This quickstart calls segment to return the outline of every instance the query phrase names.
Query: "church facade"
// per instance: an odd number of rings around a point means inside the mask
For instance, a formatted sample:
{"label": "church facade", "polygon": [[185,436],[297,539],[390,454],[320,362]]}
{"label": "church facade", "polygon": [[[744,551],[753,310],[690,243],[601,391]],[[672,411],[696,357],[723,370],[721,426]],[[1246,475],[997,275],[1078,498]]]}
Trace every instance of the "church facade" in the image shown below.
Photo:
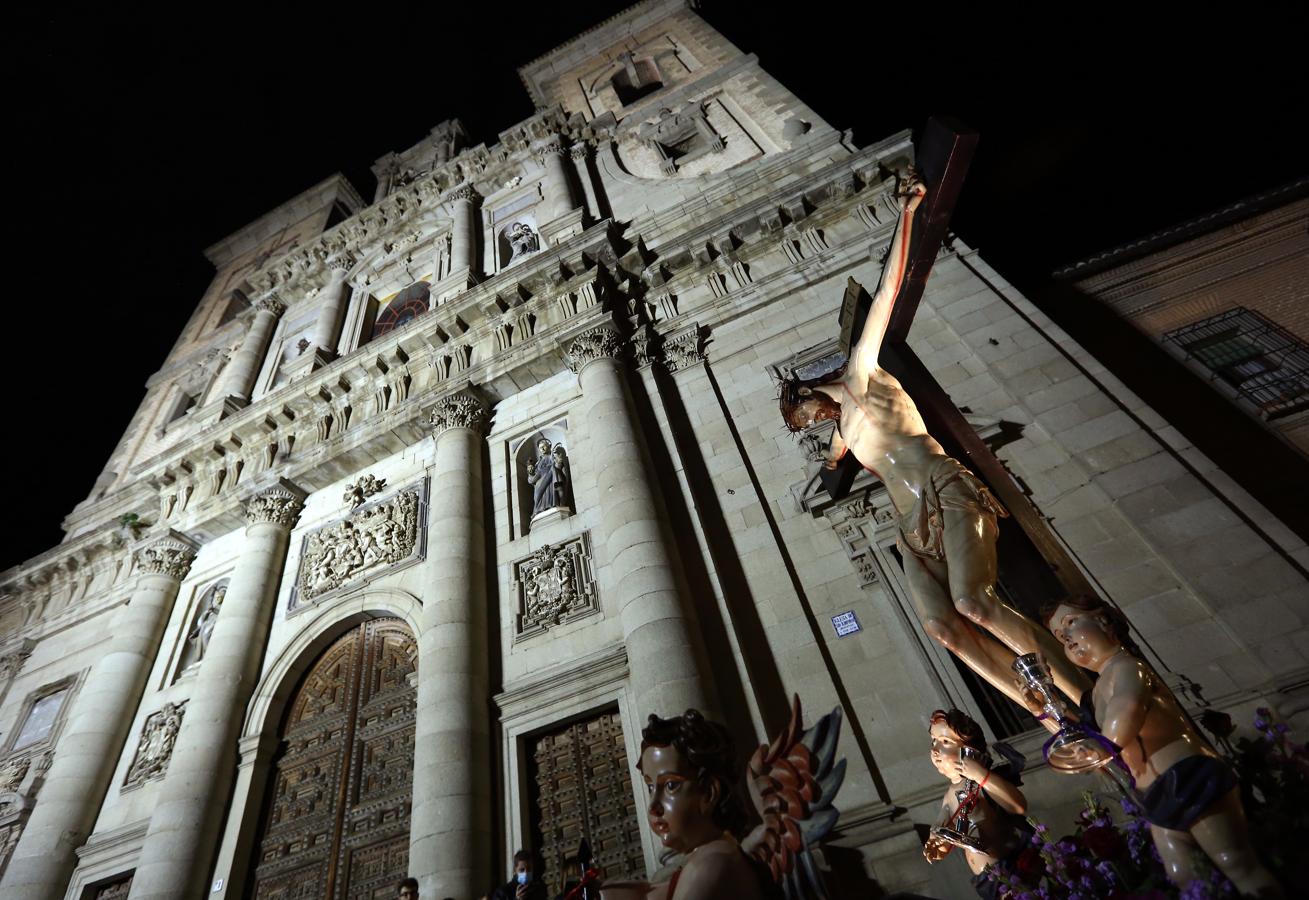
{"label": "church facade", "polygon": [[[421,144],[378,160],[372,202],[336,175],[206,250],[217,272],[88,498],[66,517],[64,543],[0,575],[0,894],[11,898],[386,897],[411,873],[427,896],[480,897],[504,876],[517,847],[537,850],[552,894],[583,836],[611,877],[652,875],[667,863],[644,822],[645,790],[634,768],[644,718],[698,708],[729,725],[743,754],[784,727],[793,693],[812,717],[843,710],[841,820],[822,852],[839,897],[872,886],[961,896],[966,871],[924,863],[919,829],[936,821],[942,787],[927,758],[929,712],[957,705],[1029,755],[1032,812],[1056,820],[1096,783],[1036,766],[1044,733],[925,637],[906,589],[887,492],[868,472],[837,502],[818,483],[823,429],[795,438],[778,416],[776,379],[835,352],[837,312],[848,277],[875,285],[897,215],[892,174],[914,160],[908,132],[858,148],[680,1],[647,0],[519,70],[538,112],[486,144],[471,145],[457,120],[439,124]],[[1124,609],[1151,661],[1179,695],[1247,718],[1256,705],[1295,713],[1309,704],[1309,549],[958,240],[940,252],[908,341],[970,432],[940,436],[947,449],[982,443],[998,462],[989,485],[1014,514],[1001,536],[1001,590],[1025,610],[1054,592],[1094,592]]]}

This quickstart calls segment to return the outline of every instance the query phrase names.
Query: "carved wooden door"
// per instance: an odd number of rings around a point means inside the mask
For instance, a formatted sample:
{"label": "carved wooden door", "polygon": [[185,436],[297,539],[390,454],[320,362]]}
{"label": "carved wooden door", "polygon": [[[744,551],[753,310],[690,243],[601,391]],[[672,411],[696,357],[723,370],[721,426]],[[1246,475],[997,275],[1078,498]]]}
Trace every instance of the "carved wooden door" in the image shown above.
{"label": "carved wooden door", "polygon": [[270,900],[393,898],[395,884],[407,874],[414,734],[416,642],[400,619],[379,619],[362,624],[337,640],[317,661],[292,699],[282,730],[282,742],[269,781],[250,895]]}
{"label": "carved wooden door", "polygon": [[552,894],[562,888],[564,875],[572,876],[564,862],[575,855],[582,837],[590,841],[594,857],[611,880],[646,877],[640,820],[632,789],[632,764],[628,758],[619,713],[613,710],[538,736],[532,743],[532,822],[535,842],[540,849],[546,869],[545,878]]}

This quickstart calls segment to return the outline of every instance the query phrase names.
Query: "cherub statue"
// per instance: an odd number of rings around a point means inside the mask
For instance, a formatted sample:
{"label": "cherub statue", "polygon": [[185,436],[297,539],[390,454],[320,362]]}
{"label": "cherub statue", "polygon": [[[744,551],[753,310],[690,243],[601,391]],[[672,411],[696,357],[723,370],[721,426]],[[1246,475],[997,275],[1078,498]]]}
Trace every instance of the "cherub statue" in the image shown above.
{"label": "cherub statue", "polygon": [[1206,875],[1198,864],[1198,849],[1216,865],[1243,896],[1281,898],[1285,894],[1271,873],[1259,861],[1250,840],[1235,775],[1189,720],[1174,695],[1144,659],[1130,636],[1128,622],[1120,611],[1097,599],[1068,598],[1049,609],[1045,620],[1071,662],[1098,675],[1095,686],[1079,696],[1081,724],[1102,734],[1116,746],[1136,785],[1157,848],[1171,880],[1180,887]]}
{"label": "cherub statue", "polygon": [[958,846],[965,851],[965,860],[974,875],[973,885],[983,900],[997,900],[1000,886],[983,875],[984,869],[998,861],[1014,857],[1024,848],[1031,833],[1022,817],[1026,809],[1026,799],[1016,784],[1007,777],[1008,764],[992,768],[981,727],[963,711],[953,709],[933,711],[930,719],[931,759],[937,770],[951,782],[943,797],[941,822],[933,830],[922,851],[929,864],[937,862]]}
{"label": "cherub statue", "polygon": [[600,900],[706,900],[729,897],[739,900],[811,897],[827,897],[809,849],[830,831],[839,815],[832,802],[844,778],[845,761],[834,761],[840,723],[839,709],[822,718],[812,730],[802,732],[800,702],[796,697],[790,725],[771,745],[761,745],[748,763],[749,793],[763,822],[738,843],[737,836],[745,825],[744,810],[732,786],[741,773],[731,738],[723,726],[706,720],[696,709],[666,720],[652,714],[642,734],[642,750],[638,766],[649,793],[647,821],[665,849],[683,855],[686,861],[667,881],[600,884]]}
{"label": "cherub statue", "polygon": [[519,221],[509,226],[506,236],[511,248],[511,259],[516,259],[537,252],[540,247],[538,234],[525,222]]}
{"label": "cherub statue", "polygon": [[[880,282],[862,331],[846,365],[829,375],[811,380],[789,379],[783,383],[779,406],[786,426],[796,433],[828,418],[837,422],[827,453],[826,467],[834,469],[847,451],[884,483],[899,520],[899,544],[911,593],[925,632],[991,684],[1021,705],[1024,701],[1010,669],[1017,655],[1044,649],[1046,658],[1059,657],[1058,648],[1043,629],[1005,602],[995,593],[997,518],[1008,514],[974,474],[949,455],[927,431],[921,413],[897,379],[879,366],[879,353],[894,303],[906,273],[914,213],[927,190],[912,169],[901,178],[897,193],[902,211]],[[1087,682],[1075,668],[1058,658],[1053,673],[1057,686],[1071,697],[1079,694]]]}

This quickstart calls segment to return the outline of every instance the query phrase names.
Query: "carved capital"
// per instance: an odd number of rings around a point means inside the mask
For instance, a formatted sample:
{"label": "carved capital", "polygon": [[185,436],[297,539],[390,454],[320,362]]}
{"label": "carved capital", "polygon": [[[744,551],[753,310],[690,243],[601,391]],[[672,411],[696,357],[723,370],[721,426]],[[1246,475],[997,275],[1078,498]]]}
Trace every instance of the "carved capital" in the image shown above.
{"label": "carved capital", "polygon": [[0,656],[0,683],[9,681],[17,676],[21,671],[24,664],[31,654],[31,649],[26,646]]}
{"label": "carved capital", "polygon": [[570,158],[576,161],[582,161],[586,159],[589,154],[589,145],[583,143],[572,146],[569,151]]}
{"label": "carved capital", "polygon": [[557,135],[551,135],[537,142],[533,149],[538,160],[544,163],[545,159],[550,156],[561,156],[564,152],[562,138]]}
{"label": "carved capital", "polygon": [[705,361],[706,355],[704,348],[704,335],[701,329],[697,326],[683,333],[665,340],[663,350],[665,366],[671,372],[676,372],[699,364]]}
{"label": "carved capital", "polygon": [[274,524],[287,528],[293,527],[303,507],[304,492],[285,480],[281,480],[276,484],[256,494],[246,504],[247,525],[262,524]]}
{"label": "carved capital", "polygon": [[335,277],[344,278],[346,273],[354,266],[356,261],[350,253],[346,252],[342,252],[327,258],[326,263],[327,267],[331,269]]}
{"label": "carved capital", "polygon": [[449,395],[438,400],[430,413],[429,422],[435,436],[438,437],[450,428],[463,428],[484,434],[489,420],[489,411],[482,401],[470,393],[461,391]]}
{"label": "carved capital", "polygon": [[196,545],[175,532],[170,533],[136,549],[135,555],[138,568],[142,573],[164,575],[180,581],[185,578],[196,555]]}
{"label": "carved capital", "polygon": [[450,191],[446,196],[449,201],[466,201],[473,203],[481,199],[480,195],[471,184],[465,183]]}
{"label": "carved capital", "polygon": [[253,305],[257,311],[271,313],[274,317],[279,318],[284,314],[287,308],[287,304],[282,300],[278,294],[274,292],[270,292],[256,301]]}
{"label": "carved capital", "polygon": [[581,333],[571,342],[566,353],[566,360],[569,367],[574,373],[579,373],[588,363],[603,358],[620,359],[625,349],[625,343],[616,328],[608,325],[602,325]]}

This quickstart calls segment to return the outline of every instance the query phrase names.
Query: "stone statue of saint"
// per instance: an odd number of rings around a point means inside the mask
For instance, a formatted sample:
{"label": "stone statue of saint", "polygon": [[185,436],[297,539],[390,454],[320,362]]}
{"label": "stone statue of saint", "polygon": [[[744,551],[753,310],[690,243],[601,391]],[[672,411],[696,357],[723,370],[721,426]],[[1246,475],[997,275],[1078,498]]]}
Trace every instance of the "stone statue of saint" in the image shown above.
{"label": "stone statue of saint", "polygon": [[215,588],[197,619],[187,638],[191,645],[191,666],[199,662],[204,656],[225,597],[227,585],[220,585]]}
{"label": "stone statue of saint", "polygon": [[527,481],[533,488],[533,516],[568,505],[569,487],[569,473],[566,452],[560,444],[552,446],[552,442],[542,437],[537,443],[538,456],[527,464]]}
{"label": "stone statue of saint", "polygon": [[922,625],[929,636],[1021,706],[1025,703],[1010,666],[1018,655],[1039,651],[1049,660],[1056,686],[1071,697],[1078,697],[1088,681],[1063,657],[1049,633],[1002,600],[996,593],[998,518],[1008,514],[975,475],[948,454],[928,432],[915,403],[896,378],[879,366],[879,351],[907,268],[913,216],[927,189],[913,171],[902,177],[897,193],[902,211],[882,276],[864,327],[846,365],[832,374],[812,380],[790,379],[784,383],[779,407],[787,427],[795,433],[828,418],[838,421],[827,454],[827,466],[834,469],[846,452],[852,452],[862,466],[880,478],[899,517],[900,545],[907,579]]}
{"label": "stone statue of saint", "polygon": [[526,222],[519,221],[512,224],[507,231],[507,238],[512,251],[511,260],[537,252],[540,246],[538,236]]}

